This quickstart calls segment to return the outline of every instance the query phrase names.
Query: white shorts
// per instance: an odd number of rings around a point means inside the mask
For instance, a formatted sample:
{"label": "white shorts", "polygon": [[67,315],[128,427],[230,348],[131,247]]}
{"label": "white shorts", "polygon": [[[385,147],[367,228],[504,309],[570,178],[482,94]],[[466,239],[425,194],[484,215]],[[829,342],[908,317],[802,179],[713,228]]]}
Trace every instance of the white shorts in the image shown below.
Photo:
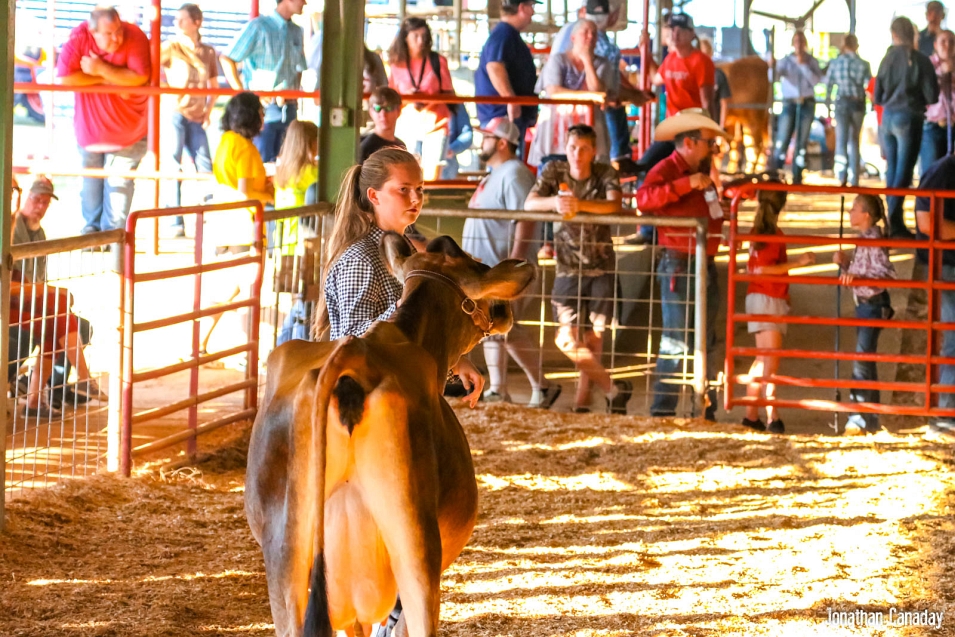
{"label": "white shorts", "polygon": [[[758,293],[751,293],[746,295],[745,302],[745,308],[746,314],[784,316],[790,314],[790,306],[785,299],[770,296]],[[748,326],[748,333],[755,333],[767,330],[776,330],[785,336],[788,326],[784,323],[774,323],[758,321],[749,321]]]}

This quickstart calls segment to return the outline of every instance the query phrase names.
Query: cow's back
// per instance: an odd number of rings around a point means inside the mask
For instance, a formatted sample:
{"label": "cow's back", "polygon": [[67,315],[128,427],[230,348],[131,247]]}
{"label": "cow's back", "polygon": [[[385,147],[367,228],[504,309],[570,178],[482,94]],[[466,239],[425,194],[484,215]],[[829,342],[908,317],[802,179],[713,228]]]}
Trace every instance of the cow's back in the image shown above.
{"label": "cow's back", "polygon": [[762,59],[755,55],[746,57],[730,62],[717,65],[725,73],[732,94],[728,104],[731,110],[735,105],[755,107],[760,106],[768,110],[770,100],[769,65]]}

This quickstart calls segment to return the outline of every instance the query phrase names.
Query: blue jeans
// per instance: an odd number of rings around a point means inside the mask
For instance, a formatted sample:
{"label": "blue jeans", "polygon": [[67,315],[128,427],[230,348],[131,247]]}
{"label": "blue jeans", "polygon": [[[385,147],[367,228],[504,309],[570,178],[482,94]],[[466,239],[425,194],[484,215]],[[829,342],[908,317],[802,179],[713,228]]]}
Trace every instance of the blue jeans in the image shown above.
{"label": "blue jeans", "polygon": [[942,127],[935,123],[925,122],[923,126],[922,138],[919,153],[919,162],[920,172],[923,176],[935,162],[948,154],[948,142],[947,138],[948,130],[948,126]]}
{"label": "blue jeans", "polygon": [[[670,251],[665,251],[657,267],[662,305],[663,331],[656,362],[653,402],[651,406],[651,416],[670,416],[675,415],[680,393],[680,385],[664,382],[681,374],[683,359],[693,348],[694,278],[687,275],[695,270],[695,260],[688,261],[674,257]],[[715,264],[711,260],[707,267],[707,290],[706,307],[707,332],[706,339],[707,361],[707,377],[710,381],[715,380],[719,364],[715,358],[716,332],[716,319],[721,301]],[[708,391],[711,405],[715,408],[717,398],[715,388]]]}
{"label": "blue jeans", "polygon": [[276,344],[280,345],[290,340],[296,339],[303,340],[309,340],[309,331],[310,317],[306,306],[303,301],[296,299],[285,320],[279,332]]}
{"label": "blue jeans", "polygon": [[281,148],[289,124],[297,118],[297,101],[286,102],[284,106],[280,107],[273,102],[268,105],[265,110],[265,121],[262,131],[252,140],[258,150],[264,163],[274,162]]}
{"label": "blue jeans", "polygon": [[[941,308],[940,315],[941,321],[947,323],[955,322],[955,291],[949,290],[940,290],[939,295]],[[938,333],[941,343],[940,356],[955,358],[955,330],[945,330]],[[943,385],[955,385],[955,365],[943,365],[939,365],[939,383]],[[938,407],[946,409],[955,408],[955,393],[941,393],[938,398]],[[942,281],[955,281],[955,266],[942,264]],[[955,419],[946,416],[945,420],[950,421]]]}
{"label": "blue jeans", "polygon": [[815,101],[811,98],[802,101],[792,100],[784,100],[783,110],[778,120],[778,127],[774,150],[774,160],[772,168],[781,169],[785,166],[788,149],[791,140],[795,133],[795,146],[792,165],[793,183],[798,184],[802,183],[802,174],[806,164],[805,155],[811,127],[815,114]]}
{"label": "blue jeans", "polygon": [[851,100],[845,99],[836,101],[835,112],[836,131],[834,163],[836,175],[840,183],[858,186],[860,174],[860,147],[861,129],[865,113],[865,100]]}
{"label": "blue jeans", "polygon": [[[878,295],[869,302],[860,302],[855,309],[855,317],[861,319],[886,319],[891,317],[892,311],[888,294],[885,293]],[[878,350],[878,340],[883,328],[871,327],[857,327],[856,353],[875,354]],[[853,380],[868,381],[878,381],[877,363],[872,361],[854,361],[852,376]],[[851,402],[880,403],[880,391],[873,389],[858,389],[852,388],[849,393]],[[869,413],[865,414],[854,413],[849,417],[848,422],[858,427],[873,430],[878,429],[878,415]]]}
{"label": "blue jeans", "polygon": [[630,130],[628,125],[626,108],[622,107],[606,108],[605,116],[610,143],[610,158],[615,161],[632,158],[632,150],[630,142]]}
{"label": "blue jeans", "polygon": [[[81,193],[81,209],[85,224],[83,234],[94,232],[124,228],[134,192],[134,180],[123,177],[100,178],[84,177]],[[110,153],[93,152],[80,148],[84,168],[105,169],[126,172],[136,169],[147,151],[147,139],[142,139],[134,144]]]}
{"label": "blue jeans", "polygon": [[[173,158],[177,165],[181,166],[181,162],[184,151],[188,152],[194,163],[197,173],[212,173],[212,160],[207,135],[201,123],[191,121],[179,113],[175,113],[172,119],[173,127],[176,133],[176,143],[173,154]],[[181,181],[176,181],[175,206],[181,207]],[[182,225],[182,217],[177,217],[177,225]]]}
{"label": "blue jeans", "polygon": [[[920,114],[907,111],[885,111],[880,129],[880,142],[886,161],[886,188],[910,188],[912,181],[913,173],[921,143],[924,116]],[[888,196],[887,201],[888,234],[907,233],[903,217],[904,197]]]}

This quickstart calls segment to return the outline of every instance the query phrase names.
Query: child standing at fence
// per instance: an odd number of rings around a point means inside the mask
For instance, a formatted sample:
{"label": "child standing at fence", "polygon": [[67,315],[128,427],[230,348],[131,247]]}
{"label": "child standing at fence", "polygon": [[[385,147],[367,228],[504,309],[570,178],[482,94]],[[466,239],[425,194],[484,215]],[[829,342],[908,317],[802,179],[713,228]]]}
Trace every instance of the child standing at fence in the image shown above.
{"label": "child standing at fence", "polygon": [[[749,274],[770,276],[787,275],[791,269],[815,263],[815,255],[810,252],[802,254],[797,261],[789,263],[785,244],[754,241],[750,246],[747,270]],[[784,316],[790,313],[788,283],[754,281],[749,284],[745,301],[745,314],[754,315]],[[751,233],[755,235],[784,235],[778,226],[779,215],[786,201],[786,193],[778,191],[763,191],[759,193],[758,206]],[[787,324],[768,321],[749,321],[748,332],[755,334],[756,346],[762,349],[781,349]],[[754,430],[782,434],[785,428],[776,408],[770,404],[766,406],[768,428],[759,418],[757,405],[748,406],[741,424]],[[758,356],[750,368],[749,375],[751,379],[766,378],[776,373],[778,366],[778,356]],[[775,399],[775,384],[763,381],[756,381],[748,384],[747,393],[748,398],[759,398],[761,394],[769,401]]]}
{"label": "child standing at fence", "polygon": [[[851,256],[841,250],[834,253],[833,260],[840,268],[840,282],[849,287],[855,278],[874,279],[896,279],[896,272],[889,258],[887,248],[859,245]],[[883,229],[879,224],[886,224],[885,206],[878,195],[859,195],[855,199],[849,213],[851,227],[856,229],[862,239],[883,239]],[[853,292],[856,305],[855,316],[860,319],[876,319],[889,320],[894,314],[887,289],[876,286],[853,286]],[[877,414],[866,414],[856,413],[851,415],[846,424],[845,435],[858,435],[877,432],[881,429]],[[857,353],[871,354],[877,351],[881,327],[857,327]],[[854,361],[852,380],[869,381],[878,381],[877,364],[873,361]],[[880,403],[880,392],[876,389],[850,389],[850,401],[855,402]]]}

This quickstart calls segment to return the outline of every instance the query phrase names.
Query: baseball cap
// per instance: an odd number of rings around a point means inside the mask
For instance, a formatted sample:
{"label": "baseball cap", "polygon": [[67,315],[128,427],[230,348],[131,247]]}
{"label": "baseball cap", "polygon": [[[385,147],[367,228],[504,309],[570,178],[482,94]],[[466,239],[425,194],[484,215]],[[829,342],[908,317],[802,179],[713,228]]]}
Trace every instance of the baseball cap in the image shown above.
{"label": "baseball cap", "polygon": [[517,7],[523,4],[528,4],[526,3],[535,4],[542,4],[541,0],[502,0],[502,6]]}
{"label": "baseball cap", "polygon": [[58,198],[54,193],[54,188],[52,183],[48,178],[41,176],[36,178],[31,186],[29,193],[39,195],[48,195],[52,198],[58,200]]}
{"label": "baseball cap", "polygon": [[694,25],[692,17],[686,14],[680,13],[673,13],[669,19],[669,26],[672,28],[682,28],[690,30],[694,30]]}
{"label": "baseball cap", "polygon": [[520,145],[520,131],[518,126],[505,117],[499,117],[491,120],[486,127],[479,129],[482,133],[506,140],[510,143],[516,145]]}
{"label": "baseball cap", "polygon": [[589,16],[605,16],[609,15],[610,9],[609,4],[609,0],[587,0],[585,7],[585,13]]}

